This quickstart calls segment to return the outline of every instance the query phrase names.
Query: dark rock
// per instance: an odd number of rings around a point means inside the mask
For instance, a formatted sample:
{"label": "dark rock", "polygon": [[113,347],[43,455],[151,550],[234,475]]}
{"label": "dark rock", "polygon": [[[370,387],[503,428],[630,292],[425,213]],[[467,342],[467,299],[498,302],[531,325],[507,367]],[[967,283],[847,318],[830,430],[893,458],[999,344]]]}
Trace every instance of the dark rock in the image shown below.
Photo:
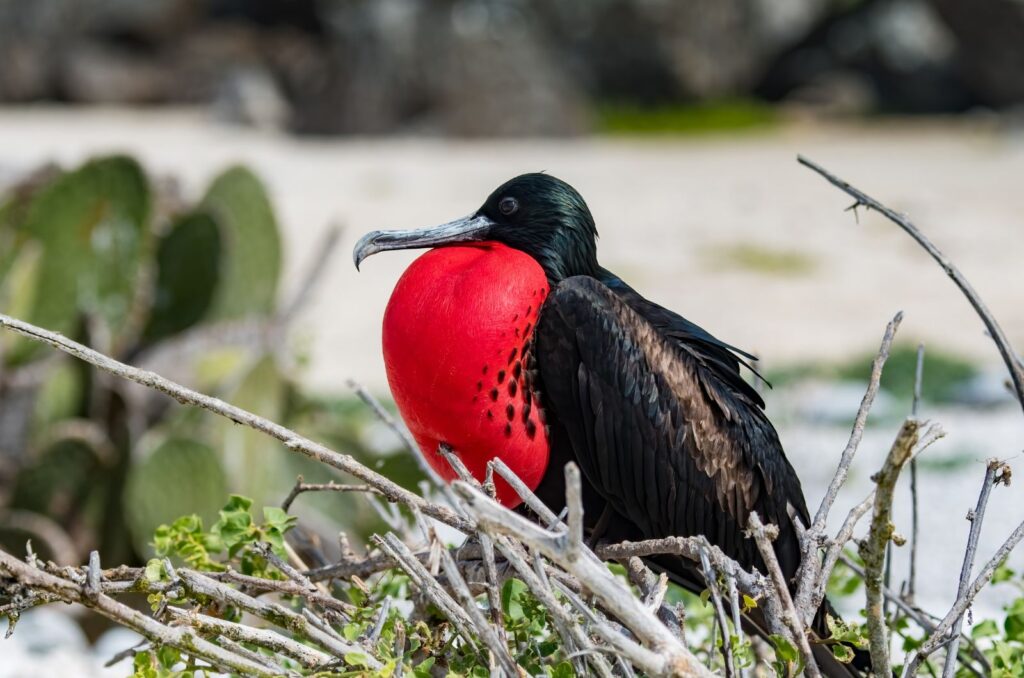
{"label": "dark rock", "polygon": [[683,98],[696,99],[740,95],[759,80],[768,59],[800,39],[828,10],[830,4],[822,0],[690,0],[678,3],[672,0],[633,1],[629,0],[573,0],[554,3],[535,0],[532,7],[543,18],[550,44],[561,48],[574,73],[594,96],[604,99],[656,102]]}
{"label": "dark rock", "polygon": [[359,0],[326,5],[330,39],[323,70],[310,69],[302,74],[291,68],[287,87],[294,104],[293,127],[301,132],[336,133],[424,132],[463,135],[566,134],[581,132],[586,126],[582,93],[565,73],[558,60],[535,37],[529,17],[516,3],[394,0]]}
{"label": "dark rock", "polygon": [[820,111],[859,113],[874,111],[909,113],[943,113],[964,111],[979,103],[970,86],[957,67],[955,40],[924,0],[869,0],[829,14],[792,47],[776,56],[753,91],[766,100],[810,104]]}
{"label": "dark rock", "polygon": [[964,74],[982,99],[988,104],[998,107],[1024,102],[1024,4],[1018,0],[973,0],[969,2],[954,0],[930,0],[930,4],[956,39]]}
{"label": "dark rock", "polygon": [[124,104],[144,104],[164,102],[174,99],[171,83],[171,74],[159,60],[141,55],[134,51],[98,42],[85,42],[70,47],[66,52],[59,71],[59,91],[66,100],[85,103]]}

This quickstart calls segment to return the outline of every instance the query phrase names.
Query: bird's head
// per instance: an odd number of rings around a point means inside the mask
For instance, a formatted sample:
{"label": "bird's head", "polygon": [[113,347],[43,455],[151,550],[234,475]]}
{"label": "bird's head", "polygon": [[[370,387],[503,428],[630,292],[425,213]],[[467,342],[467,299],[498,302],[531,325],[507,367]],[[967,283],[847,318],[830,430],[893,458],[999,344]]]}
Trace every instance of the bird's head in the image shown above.
{"label": "bird's head", "polygon": [[557,178],[545,174],[533,173],[516,177],[499,186],[473,214],[439,226],[409,230],[373,231],[361,238],[354,249],[353,256],[357,269],[363,260],[376,253],[389,250],[427,248],[486,241],[498,242],[529,254],[541,265],[552,284],[574,275],[594,275],[598,269],[596,254],[596,226],[585,201],[573,187]]}

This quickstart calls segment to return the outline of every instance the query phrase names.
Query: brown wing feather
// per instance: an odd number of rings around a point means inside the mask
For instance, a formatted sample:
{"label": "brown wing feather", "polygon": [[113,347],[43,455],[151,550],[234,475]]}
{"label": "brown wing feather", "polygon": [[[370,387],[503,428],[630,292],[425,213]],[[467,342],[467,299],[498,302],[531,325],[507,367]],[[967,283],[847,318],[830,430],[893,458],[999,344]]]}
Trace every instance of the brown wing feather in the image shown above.
{"label": "brown wing feather", "polygon": [[555,425],[564,428],[572,453],[593,489],[647,538],[703,535],[745,566],[762,566],[754,544],[743,533],[750,511],[757,510],[763,519],[781,526],[776,548],[786,574],[794,573],[799,561],[796,536],[788,516],[787,503],[792,504],[805,522],[807,513],[799,481],[785,457],[773,427],[755,403],[729,387],[695,355],[673,339],[669,339],[599,281],[588,277],[576,277],[560,282],[547,301],[537,329],[537,360],[543,401]]}

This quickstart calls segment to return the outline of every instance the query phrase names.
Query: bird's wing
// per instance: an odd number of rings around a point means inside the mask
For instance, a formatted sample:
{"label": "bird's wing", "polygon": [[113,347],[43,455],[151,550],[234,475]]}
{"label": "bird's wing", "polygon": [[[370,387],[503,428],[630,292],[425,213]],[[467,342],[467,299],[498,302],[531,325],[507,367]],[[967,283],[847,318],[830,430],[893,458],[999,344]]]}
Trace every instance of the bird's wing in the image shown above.
{"label": "bird's wing", "polygon": [[739,369],[742,364],[764,383],[770,385],[750,363],[758,361],[756,356],[720,340],[699,326],[678,314],[647,299],[613,273],[602,269],[599,279],[631,308],[646,319],[665,336],[672,340],[692,354],[730,389],[763,409],[765,405],[759,393],[742,376]]}
{"label": "bird's wing", "polygon": [[762,566],[753,541],[743,535],[750,511],[757,510],[763,519],[781,527],[776,549],[787,575],[794,573],[799,561],[797,539],[787,512],[788,501],[806,521],[806,509],[799,481],[783,452],[774,429],[757,406],[738,398],[701,360],[665,336],[602,283],[591,277],[574,277],[559,283],[545,304],[536,332],[536,357],[543,403],[565,431],[586,478],[616,511],[639,528],[647,538],[703,535],[745,566]]}

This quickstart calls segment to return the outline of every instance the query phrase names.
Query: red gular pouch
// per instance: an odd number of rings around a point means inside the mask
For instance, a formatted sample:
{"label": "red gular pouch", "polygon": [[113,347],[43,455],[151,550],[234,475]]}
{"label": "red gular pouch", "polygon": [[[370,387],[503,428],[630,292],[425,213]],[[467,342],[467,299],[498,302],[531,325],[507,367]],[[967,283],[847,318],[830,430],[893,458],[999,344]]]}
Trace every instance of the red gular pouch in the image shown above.
{"label": "red gular pouch", "polygon": [[[446,480],[456,479],[456,473],[438,452],[439,444],[448,444],[478,480],[484,481],[488,461],[499,457],[532,489],[538,485],[549,462],[549,441],[530,368],[532,338],[540,310],[549,290],[546,274],[534,258],[520,251],[493,241],[433,248],[416,259],[399,279],[386,308],[383,324],[383,351],[388,382],[400,413],[431,466]],[[508,484],[496,478],[498,499],[510,509],[522,502]]]}

